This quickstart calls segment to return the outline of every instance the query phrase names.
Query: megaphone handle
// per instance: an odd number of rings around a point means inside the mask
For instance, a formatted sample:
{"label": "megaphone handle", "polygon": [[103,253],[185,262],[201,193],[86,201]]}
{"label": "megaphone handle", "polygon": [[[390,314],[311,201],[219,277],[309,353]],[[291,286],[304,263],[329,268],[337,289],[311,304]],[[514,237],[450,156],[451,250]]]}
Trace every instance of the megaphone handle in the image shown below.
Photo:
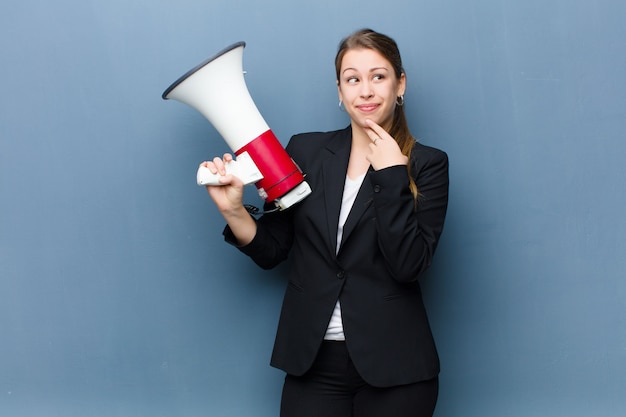
{"label": "megaphone handle", "polygon": [[[226,175],[233,174],[242,180],[245,186],[263,179],[262,175],[246,151],[242,154],[238,155],[236,160],[233,160],[225,164]],[[201,165],[198,169],[197,174],[197,184],[201,186],[214,185],[221,185],[219,182],[220,174],[214,174],[205,166]]]}
{"label": "megaphone handle", "polygon": [[[204,166],[199,166],[197,173],[197,183],[199,186],[216,185],[221,185],[219,182],[220,174],[213,174],[208,168]],[[232,162],[226,164],[227,174],[230,173],[228,168]]]}

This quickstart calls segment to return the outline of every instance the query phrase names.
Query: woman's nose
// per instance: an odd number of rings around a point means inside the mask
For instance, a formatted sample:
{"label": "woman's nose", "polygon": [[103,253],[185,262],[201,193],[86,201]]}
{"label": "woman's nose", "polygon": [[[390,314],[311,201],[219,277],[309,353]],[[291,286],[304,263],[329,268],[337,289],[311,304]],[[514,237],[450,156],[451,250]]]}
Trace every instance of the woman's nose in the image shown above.
{"label": "woman's nose", "polygon": [[371,87],[370,83],[367,81],[363,81],[361,84],[361,90],[360,92],[362,97],[367,98],[372,96],[373,94],[373,90]]}

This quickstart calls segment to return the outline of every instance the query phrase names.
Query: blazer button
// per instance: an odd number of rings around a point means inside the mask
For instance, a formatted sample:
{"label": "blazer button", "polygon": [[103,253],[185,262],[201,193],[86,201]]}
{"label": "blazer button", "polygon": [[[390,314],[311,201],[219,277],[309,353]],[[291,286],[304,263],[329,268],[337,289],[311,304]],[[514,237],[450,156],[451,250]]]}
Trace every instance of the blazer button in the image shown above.
{"label": "blazer button", "polygon": [[345,278],[345,271],[341,271],[337,273],[338,280],[339,278],[340,280]]}
{"label": "blazer button", "polygon": [[379,185],[375,185],[373,189],[376,193],[380,192],[380,187]]}

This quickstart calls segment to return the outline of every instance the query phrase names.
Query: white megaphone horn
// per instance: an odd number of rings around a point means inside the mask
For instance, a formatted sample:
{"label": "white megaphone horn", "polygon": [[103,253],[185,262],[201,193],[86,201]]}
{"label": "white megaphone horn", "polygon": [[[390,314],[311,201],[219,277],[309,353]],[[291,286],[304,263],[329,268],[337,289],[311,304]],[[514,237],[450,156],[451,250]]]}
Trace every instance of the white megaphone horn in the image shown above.
{"label": "white megaphone horn", "polygon": [[[260,196],[267,202],[272,202],[281,210],[288,208],[300,201],[310,194],[311,190],[302,173],[275,136],[259,112],[250,95],[246,86],[242,66],[244,42],[238,42],[226,48],[189,71],[168,87],[162,95],[162,99],[173,99],[193,107],[208,119],[225,140],[236,156],[235,160],[226,166],[227,174],[237,175],[245,184],[255,183]],[[211,173],[206,167],[200,166],[197,175],[198,185],[219,185],[218,175]]]}

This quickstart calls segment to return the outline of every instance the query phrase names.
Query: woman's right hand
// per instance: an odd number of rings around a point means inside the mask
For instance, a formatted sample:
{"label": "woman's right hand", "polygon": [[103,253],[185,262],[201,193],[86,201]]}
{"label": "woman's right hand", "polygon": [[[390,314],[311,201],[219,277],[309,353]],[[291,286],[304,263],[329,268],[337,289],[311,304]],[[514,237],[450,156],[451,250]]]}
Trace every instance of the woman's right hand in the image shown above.
{"label": "woman's right hand", "polygon": [[210,161],[205,161],[201,165],[209,169],[212,173],[220,176],[218,180],[221,185],[207,185],[206,189],[230,228],[239,245],[245,245],[251,242],[256,234],[256,222],[249,214],[243,204],[243,198],[244,184],[241,179],[232,174],[226,174],[225,164],[234,160],[231,154],[225,154],[222,159],[217,157]]}
{"label": "woman's right hand", "polygon": [[234,160],[231,154],[224,154],[223,158],[216,157],[211,161],[206,161],[200,164],[209,169],[211,173],[220,175],[219,180],[220,185],[207,185],[206,188],[210,196],[220,212],[225,215],[231,212],[239,210],[243,207],[243,196],[244,184],[239,178],[231,174],[226,174],[226,164]]}

